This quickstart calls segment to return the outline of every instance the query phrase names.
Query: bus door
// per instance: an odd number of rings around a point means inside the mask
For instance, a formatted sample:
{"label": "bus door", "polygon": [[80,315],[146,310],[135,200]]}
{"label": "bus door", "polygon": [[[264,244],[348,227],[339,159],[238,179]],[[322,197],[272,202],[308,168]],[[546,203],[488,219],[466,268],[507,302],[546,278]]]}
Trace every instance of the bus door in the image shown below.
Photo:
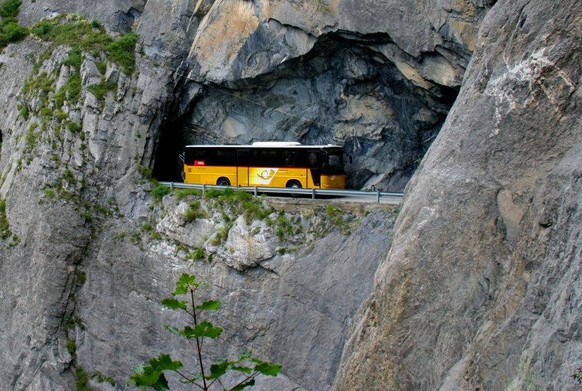
{"label": "bus door", "polygon": [[238,150],[237,163],[237,182],[238,186],[249,186],[249,172],[250,150]]}
{"label": "bus door", "polygon": [[308,151],[308,162],[312,177],[314,186],[318,187],[320,186],[321,170],[320,166],[321,164],[320,154],[319,151]]}
{"label": "bus door", "polygon": [[321,156],[321,170],[320,185],[322,189],[345,188],[346,175],[343,166],[342,151],[335,149],[323,150]]}

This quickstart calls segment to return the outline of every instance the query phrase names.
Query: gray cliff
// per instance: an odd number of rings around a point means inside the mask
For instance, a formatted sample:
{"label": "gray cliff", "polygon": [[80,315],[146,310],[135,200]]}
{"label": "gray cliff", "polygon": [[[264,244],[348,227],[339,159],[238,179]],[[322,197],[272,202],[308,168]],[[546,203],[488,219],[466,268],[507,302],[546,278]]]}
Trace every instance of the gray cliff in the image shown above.
{"label": "gray cliff", "polygon": [[582,322],[581,237],[582,167],[581,80],[582,4],[577,1],[499,1],[483,22],[476,51],[465,76],[461,92],[434,144],[409,185],[391,251],[376,273],[374,293],[360,311],[359,320],[354,323],[334,390],[580,390],[582,359]]}
{"label": "gray cliff", "polygon": [[[135,65],[129,69],[104,50],[75,51],[71,44],[58,46],[33,34],[4,48],[0,56],[0,300],[0,383],[9,391],[125,390],[132,368],[162,351],[188,359],[192,354],[163,327],[180,320],[159,305],[181,272],[193,272],[211,283],[210,295],[224,302],[223,314],[213,319],[225,328],[223,341],[207,346],[210,356],[231,358],[245,350],[283,365],[282,376],[258,381],[257,390],[303,389],[307,390],[466,389],[495,390],[578,389],[582,377],[580,255],[580,81],[581,5],[576,1],[469,1],[225,0],[170,1],[152,0],[23,0],[18,17],[21,26],[35,27],[43,19],[79,24],[114,39],[136,32]],[[262,139],[341,144],[353,159],[347,165],[350,187],[408,192],[400,214],[391,207],[255,199],[268,218],[246,219],[239,203],[175,192],[160,198],[150,178],[179,179],[181,147],[191,143],[247,143]],[[173,378],[173,388],[185,389]]]}

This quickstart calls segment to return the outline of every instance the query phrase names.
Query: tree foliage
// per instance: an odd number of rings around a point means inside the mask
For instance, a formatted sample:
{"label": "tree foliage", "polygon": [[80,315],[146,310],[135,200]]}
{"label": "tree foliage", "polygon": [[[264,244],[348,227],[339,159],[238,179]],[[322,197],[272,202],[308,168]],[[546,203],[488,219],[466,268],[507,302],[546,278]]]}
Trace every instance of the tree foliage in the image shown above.
{"label": "tree foliage", "polygon": [[[197,304],[195,292],[200,288],[204,288],[205,284],[199,280],[193,275],[184,273],[179,278],[171,298],[167,298],[161,301],[162,305],[168,309],[185,312],[189,321],[184,327],[165,326],[168,331],[189,341],[195,341],[192,345],[198,362],[198,369],[195,375],[186,372],[181,361],[172,359],[169,355],[164,353],[149,360],[145,366],[141,366],[135,369],[130,379],[131,384],[144,389],[149,388],[159,391],[170,390],[166,372],[175,372],[183,383],[195,385],[202,390],[238,391],[253,386],[258,375],[277,376],[281,369],[281,365],[266,362],[254,357],[249,353],[244,353],[234,360],[219,360],[209,365],[202,352],[202,343],[204,338],[217,339],[222,335],[222,328],[214,325],[209,321],[200,318],[205,311],[218,311],[222,304],[217,300],[210,300]],[[226,387],[220,379],[230,372],[238,373],[240,379],[236,384]],[[176,296],[186,296],[186,300],[181,300]]]}

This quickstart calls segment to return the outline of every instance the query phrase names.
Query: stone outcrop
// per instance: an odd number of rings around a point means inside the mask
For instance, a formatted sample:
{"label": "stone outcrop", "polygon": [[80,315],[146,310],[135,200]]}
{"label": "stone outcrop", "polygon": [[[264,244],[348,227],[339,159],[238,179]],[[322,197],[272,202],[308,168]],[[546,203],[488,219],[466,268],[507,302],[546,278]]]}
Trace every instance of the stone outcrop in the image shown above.
{"label": "stone outcrop", "polygon": [[582,284],[580,243],[582,143],[580,74],[582,33],[580,2],[501,1],[493,8],[480,29],[479,42],[459,96],[434,144],[410,183],[390,254],[377,271],[374,293],[360,312],[360,318],[354,324],[334,390],[403,390],[579,390],[582,363],[581,324]]}

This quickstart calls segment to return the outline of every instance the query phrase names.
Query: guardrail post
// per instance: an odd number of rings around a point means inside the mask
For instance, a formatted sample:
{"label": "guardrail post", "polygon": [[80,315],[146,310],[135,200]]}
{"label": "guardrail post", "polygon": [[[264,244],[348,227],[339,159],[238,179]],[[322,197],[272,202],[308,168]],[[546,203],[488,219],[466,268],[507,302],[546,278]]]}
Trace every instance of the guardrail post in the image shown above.
{"label": "guardrail post", "polygon": [[380,203],[380,191],[377,191],[377,203]]}
{"label": "guardrail post", "polygon": [[312,188],[312,199],[315,199],[315,188]]}
{"label": "guardrail post", "polygon": [[203,194],[201,195],[205,196],[206,185],[204,184],[203,183],[202,188]]}
{"label": "guardrail post", "polygon": [[172,182],[170,182],[170,190],[173,191],[174,189],[174,183]]}
{"label": "guardrail post", "polygon": [[256,185],[254,188],[254,196],[257,197],[258,195],[258,190]]}

